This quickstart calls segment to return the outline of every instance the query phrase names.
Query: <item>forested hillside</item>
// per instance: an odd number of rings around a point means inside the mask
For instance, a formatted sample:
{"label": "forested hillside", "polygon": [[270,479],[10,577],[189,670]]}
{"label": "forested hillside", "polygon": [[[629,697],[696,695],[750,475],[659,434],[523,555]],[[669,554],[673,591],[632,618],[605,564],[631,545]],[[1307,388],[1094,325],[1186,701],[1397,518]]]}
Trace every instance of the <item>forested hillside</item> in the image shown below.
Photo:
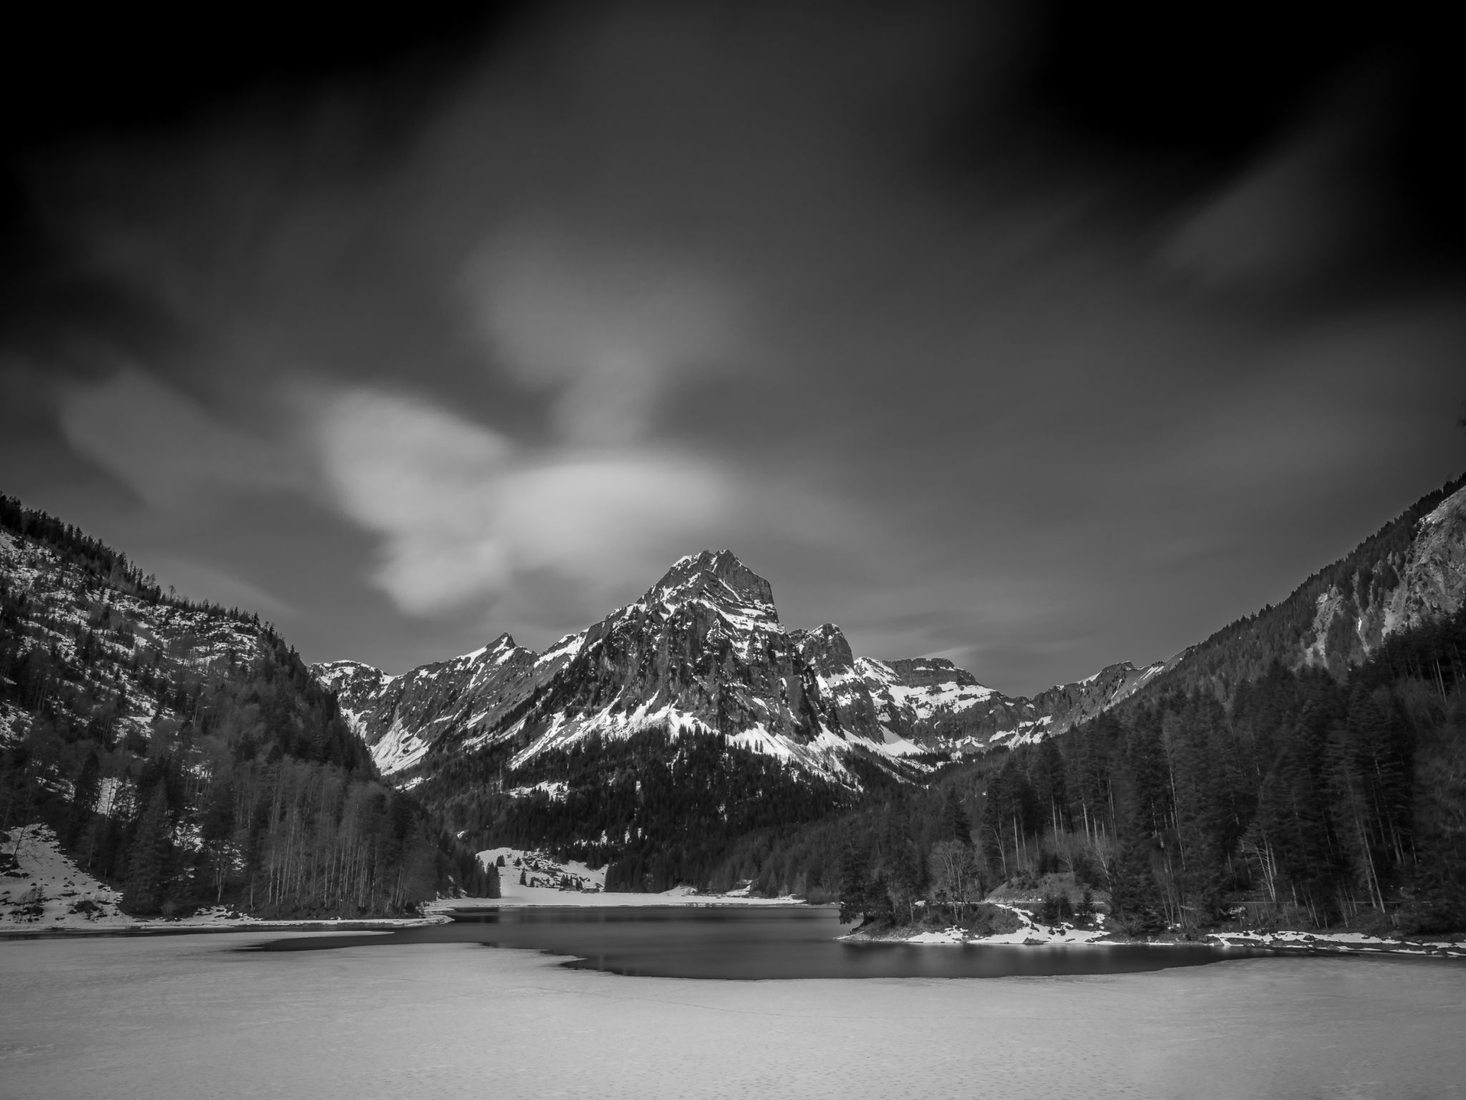
{"label": "forested hillside", "polygon": [[254,615],[193,602],[164,591],[120,554],[46,515],[0,497],[0,828],[41,820],[51,825],[82,868],[122,888],[124,908],[137,915],[175,914],[203,905],[230,904],[263,915],[355,915],[396,912],[454,886],[485,893],[491,887],[469,851],[438,830],[416,800],[381,783],[367,750],[342,721],[336,704],[282,638]]}
{"label": "forested hillside", "polygon": [[[852,790],[802,775],[781,759],[731,745],[724,735],[650,728],[623,739],[593,737],[564,749],[543,753],[515,769],[506,769],[507,749],[453,759],[413,791],[452,828],[488,843],[517,847],[545,847],[565,857],[607,868],[607,890],[662,891],[681,883],[704,883],[731,843],[754,830],[816,820],[855,800]],[[871,761],[869,781],[879,782],[886,772]]]}
{"label": "forested hillside", "polygon": [[802,881],[812,890],[839,894],[846,909],[883,922],[960,921],[972,903],[1001,882],[1036,884],[1054,871],[1073,875],[1078,886],[1109,892],[1109,907],[1121,926],[1134,933],[1219,926],[1319,928],[1338,925],[1419,933],[1466,929],[1466,617],[1465,613],[1391,637],[1371,660],[1340,680],[1319,669],[1292,671],[1277,663],[1221,701],[1208,691],[1172,692],[1121,715],[1105,714],[1058,738],[981,759],[922,790],[906,789],[857,812],[807,828],[750,836],[713,875],[715,882],[747,877],[774,891]]}

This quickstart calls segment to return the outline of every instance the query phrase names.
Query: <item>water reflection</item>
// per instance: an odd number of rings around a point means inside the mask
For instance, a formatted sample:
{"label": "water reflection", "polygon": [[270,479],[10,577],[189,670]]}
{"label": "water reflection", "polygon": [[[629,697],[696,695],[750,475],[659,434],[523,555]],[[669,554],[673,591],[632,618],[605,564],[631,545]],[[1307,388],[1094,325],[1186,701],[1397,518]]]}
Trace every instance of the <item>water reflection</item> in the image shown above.
{"label": "water reflection", "polygon": [[310,936],[266,945],[265,950],[315,950],[349,946],[471,942],[493,947],[531,949],[575,957],[564,965],[634,976],[730,979],[855,978],[941,978],[1110,974],[1196,965],[1270,952],[1194,945],[1163,946],[1129,945],[1030,948],[998,945],[933,946],[929,945],[846,943],[836,938],[850,929],[840,924],[835,908],[783,907],[506,908],[460,912],[454,923],[409,929],[366,940],[358,936]]}

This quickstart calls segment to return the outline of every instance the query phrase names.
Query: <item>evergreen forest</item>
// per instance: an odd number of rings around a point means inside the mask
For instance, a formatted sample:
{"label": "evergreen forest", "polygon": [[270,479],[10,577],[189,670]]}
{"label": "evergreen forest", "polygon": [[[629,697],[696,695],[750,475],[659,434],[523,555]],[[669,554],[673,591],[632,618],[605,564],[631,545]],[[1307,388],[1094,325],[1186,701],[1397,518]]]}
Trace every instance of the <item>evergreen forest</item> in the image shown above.
{"label": "evergreen forest", "polygon": [[0,829],[39,820],[50,825],[81,868],[122,889],[122,908],[138,916],[183,914],[205,905],[238,907],[262,917],[400,914],[441,891],[495,892],[494,871],[479,868],[472,852],[442,830],[418,801],[383,784],[366,748],[342,721],[334,696],[320,687],[293,649],[258,616],[180,598],[144,575],[123,556],[46,515],[0,497],[0,532],[14,532],[27,585],[0,572],[0,708],[24,734],[0,745]]}
{"label": "evergreen forest", "polygon": [[[1340,680],[1321,669],[1290,670],[1277,663],[1224,698],[1199,690],[1173,692],[1104,714],[1057,737],[953,767],[926,788],[891,788],[856,808],[806,828],[765,829],[739,840],[712,874],[712,886],[749,878],[771,894],[802,888],[878,925],[966,923],[975,913],[975,903],[1000,884],[1039,888],[1047,875],[1071,876],[1076,891],[1107,892],[1113,921],[1133,935],[1223,927],[1316,929],[1338,927],[1417,934],[1457,932],[1466,927],[1466,618],[1466,613],[1390,638],[1375,656]],[[1081,899],[1049,897],[1045,908],[1065,916]]]}

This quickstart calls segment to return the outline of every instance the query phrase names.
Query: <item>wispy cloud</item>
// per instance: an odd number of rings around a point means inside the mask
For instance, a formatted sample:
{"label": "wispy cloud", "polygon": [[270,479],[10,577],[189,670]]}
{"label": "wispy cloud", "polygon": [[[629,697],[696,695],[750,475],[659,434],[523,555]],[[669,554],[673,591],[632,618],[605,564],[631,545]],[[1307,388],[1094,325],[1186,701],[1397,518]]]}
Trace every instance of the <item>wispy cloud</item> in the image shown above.
{"label": "wispy cloud", "polygon": [[104,381],[65,386],[59,401],[60,426],[72,448],[133,489],[141,499],[160,512],[194,507],[224,491],[258,491],[302,487],[302,472],[277,441],[231,426],[211,414],[205,407],[141,369],[126,366]]}
{"label": "wispy cloud", "polygon": [[533,611],[511,598],[526,584],[548,572],[585,593],[587,606],[630,583],[645,583],[648,562],[673,556],[715,523],[736,495],[725,474],[691,455],[656,449],[527,451],[491,429],[410,396],[357,388],[317,396],[311,432],[332,504],[381,539],[381,558],[373,581],[407,612],[429,616],[474,603],[502,611],[506,598],[519,616]]}
{"label": "wispy cloud", "polygon": [[488,365],[534,389],[553,392],[554,425],[560,438],[582,445],[618,445],[645,435],[661,394],[678,376],[726,364],[733,351],[735,329],[731,294],[693,264],[628,244],[607,246],[542,227],[525,226],[490,237],[469,264],[465,281],[467,306],[486,346]]}
{"label": "wispy cloud", "polygon": [[326,656],[350,651],[398,669],[441,655],[475,629],[577,628],[639,591],[681,552],[728,545],[773,581],[790,625],[837,619],[867,653],[974,652],[981,677],[1007,690],[1085,674],[1118,655],[1147,660],[1278,594],[1459,463],[1460,287],[1428,300],[1380,267],[1389,302],[1317,293],[1333,271],[1357,272],[1400,207],[1381,186],[1374,108],[1327,96],[1214,173],[1078,140],[1031,102],[1036,26],[1014,5],[707,5],[539,5],[485,49],[415,72],[332,73],[275,108],[249,99],[210,105],[154,134],[118,131],[37,153],[20,178],[51,241],[37,281],[52,312],[10,303],[28,323],[0,333],[0,465],[15,490],[74,515],[130,513],[107,537],[161,552],[189,542],[241,579],[297,598]]}

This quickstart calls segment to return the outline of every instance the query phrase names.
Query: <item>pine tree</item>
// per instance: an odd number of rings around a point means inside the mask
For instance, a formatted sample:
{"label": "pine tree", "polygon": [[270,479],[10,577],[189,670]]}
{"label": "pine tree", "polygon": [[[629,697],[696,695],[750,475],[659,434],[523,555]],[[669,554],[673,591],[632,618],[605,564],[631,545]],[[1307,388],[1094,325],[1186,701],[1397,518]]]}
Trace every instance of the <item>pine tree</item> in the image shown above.
{"label": "pine tree", "polygon": [[839,908],[839,919],[841,923],[852,923],[866,913],[869,903],[869,860],[866,851],[851,840],[847,838],[841,858],[838,902]]}
{"label": "pine tree", "polygon": [[965,846],[970,847],[973,842],[971,821],[961,798],[956,791],[949,789],[944,794],[943,816],[947,836]]}
{"label": "pine tree", "polygon": [[128,855],[128,867],[123,891],[122,908],[129,913],[141,916],[155,915],[162,911],[167,898],[172,850],[166,792],[161,782],[155,788],[147,807],[139,821]]}
{"label": "pine tree", "polygon": [[63,842],[68,849],[74,849],[91,820],[95,805],[101,789],[100,778],[100,759],[94,747],[88,753],[74,783],[71,803],[67,813],[66,830]]}

